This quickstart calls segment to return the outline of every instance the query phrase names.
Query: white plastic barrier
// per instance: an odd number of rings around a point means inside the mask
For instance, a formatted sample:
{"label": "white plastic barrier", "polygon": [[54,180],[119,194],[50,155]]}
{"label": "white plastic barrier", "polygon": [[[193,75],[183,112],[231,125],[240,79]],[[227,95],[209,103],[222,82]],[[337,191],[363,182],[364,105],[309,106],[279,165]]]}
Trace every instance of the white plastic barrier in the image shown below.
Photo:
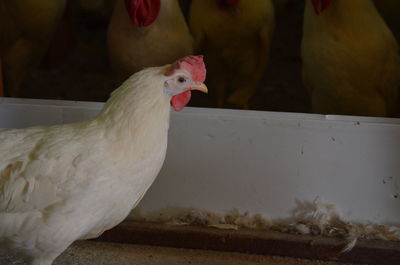
{"label": "white plastic barrier", "polygon": [[[312,201],[318,197],[322,200],[336,205],[347,220],[363,222],[373,222],[385,224],[400,224],[400,121],[396,119],[266,112],[193,108],[186,108],[183,112],[172,114],[167,157],[162,171],[140,204],[142,214],[158,211],[169,208],[197,208],[223,213],[234,208],[252,213],[258,213],[271,218],[281,218],[290,217],[297,201]],[[0,127],[24,127],[34,125],[46,125],[78,121],[92,117],[102,108],[102,103],[15,99],[4,99],[0,100]]]}

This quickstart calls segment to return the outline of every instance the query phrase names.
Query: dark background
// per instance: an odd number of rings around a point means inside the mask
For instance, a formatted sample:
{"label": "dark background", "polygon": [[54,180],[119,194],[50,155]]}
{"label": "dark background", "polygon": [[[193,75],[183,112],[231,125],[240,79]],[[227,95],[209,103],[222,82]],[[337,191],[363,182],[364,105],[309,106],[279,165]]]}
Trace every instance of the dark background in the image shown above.
{"label": "dark background", "polygon": [[[106,101],[110,93],[121,84],[117,81],[109,64],[106,42],[106,34],[109,21],[109,14],[90,12],[78,9],[69,1],[62,21],[49,50],[41,65],[27,77],[21,90],[21,96],[28,98],[60,99],[67,100],[98,101]],[[275,0],[280,3],[286,3],[276,7],[276,25],[272,42],[269,63],[263,84],[256,93],[250,103],[250,109],[259,110],[294,112],[310,112],[310,104],[307,92],[302,83],[301,72],[300,43],[301,43],[304,0]],[[213,102],[209,96],[198,93],[194,93],[190,106],[213,107]],[[190,0],[180,0],[185,15],[186,16]],[[392,30],[396,30],[395,26],[400,26],[392,22]]]}

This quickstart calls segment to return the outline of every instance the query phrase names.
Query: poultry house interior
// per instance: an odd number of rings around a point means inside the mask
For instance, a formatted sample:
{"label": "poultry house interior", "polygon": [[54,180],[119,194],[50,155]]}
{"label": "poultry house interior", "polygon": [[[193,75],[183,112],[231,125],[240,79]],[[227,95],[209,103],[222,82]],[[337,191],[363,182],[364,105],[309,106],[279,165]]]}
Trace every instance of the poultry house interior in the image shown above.
{"label": "poultry house interior", "polygon": [[[117,46],[112,49],[107,46],[107,32],[112,16],[114,1],[110,0],[100,1],[93,1],[84,0],[75,2],[71,1],[66,4],[63,17],[58,21],[56,31],[49,37],[51,41],[48,48],[43,56],[36,60],[36,67],[31,67],[29,71],[25,71],[24,76],[20,81],[22,88],[17,97],[52,99],[94,101],[105,101],[109,95],[122,80],[115,69],[111,67],[112,56],[108,55],[114,50],[123,51],[128,49],[124,46]],[[395,117],[399,115],[397,110],[390,113],[379,113],[359,112],[350,107],[348,111],[335,110],[313,109],[311,89],[303,79],[304,75],[301,54],[303,31],[304,1],[282,0],[274,0],[274,24],[265,26],[273,29],[269,32],[270,44],[264,44],[259,47],[268,46],[269,51],[264,52],[258,48],[248,48],[259,52],[258,56],[265,57],[265,66],[255,66],[255,70],[251,70],[252,79],[256,78],[253,73],[260,72],[260,82],[256,84],[248,102],[247,109],[256,110],[310,113],[331,114],[342,114],[368,116],[384,116]],[[219,83],[216,89],[211,89],[210,95],[195,95],[191,102],[191,106],[206,107],[243,108],[240,104],[222,103],[216,103],[216,91],[221,91]],[[390,1],[378,1],[378,8],[396,38],[400,35],[397,22],[391,12],[396,6]],[[209,63],[209,82],[215,87],[214,74],[220,84],[224,78],[231,79],[235,76],[243,76],[234,82],[240,84],[240,79],[248,79],[250,74],[243,70],[234,70],[227,68],[226,71],[232,72],[230,76],[225,77],[224,71],[213,71],[215,63]],[[229,65],[237,65],[246,64],[246,59],[237,59],[233,61],[228,58],[236,56],[232,52],[223,58],[217,60]],[[181,8],[189,26],[191,0],[180,0]],[[195,53],[203,53],[207,51],[198,46],[194,39]],[[227,29],[222,28],[217,34],[224,36],[230,34]],[[347,105],[356,105],[360,97],[351,100]],[[232,38],[242,39],[241,32],[236,32]],[[217,44],[229,47],[231,40]],[[228,88],[226,98],[234,92]],[[345,95],[351,92],[337,90]],[[246,57],[254,56],[242,51]],[[241,50],[240,45],[234,47],[237,51]],[[143,65],[142,67],[146,66],[145,60],[140,59]],[[188,53],[187,47],[180,54]],[[188,28],[193,33],[195,26]],[[174,38],[166,35],[159,38]],[[116,43],[127,41],[116,39]],[[212,47],[208,46],[208,51],[214,51]],[[134,58],[135,54],[129,54],[129,58]],[[151,51],[142,51],[146,58],[146,53]],[[243,81],[242,87],[249,82]],[[2,48],[3,57],[6,49]],[[323,102],[319,97],[316,102]],[[217,53],[221,48],[215,47]],[[216,57],[208,52],[211,58]],[[182,45],[174,49],[182,49]],[[228,47],[224,52],[229,53]],[[337,79],[343,78],[338,74]],[[139,65],[131,69],[138,69]],[[248,70],[254,66],[247,66]],[[243,23],[238,20],[234,23]],[[244,23],[253,23],[246,20]],[[167,25],[164,30],[168,32]],[[362,72],[363,76],[369,74]],[[346,63],[345,57],[342,64]],[[122,36],[124,31],[120,30]],[[149,61],[153,59],[144,58]]]}
{"label": "poultry house interior", "polygon": [[[93,101],[105,101],[109,95],[121,82],[110,65],[107,44],[107,31],[112,9],[100,10],[84,8],[70,0],[65,8],[64,16],[59,24],[49,48],[40,65],[29,72],[23,82],[19,97],[30,98]],[[276,7],[276,25],[272,38],[268,65],[262,82],[252,98],[249,108],[253,110],[261,110],[295,112],[310,112],[310,104],[306,90],[302,84],[301,73],[300,45],[301,41],[303,1],[279,1],[277,2],[288,2],[282,7]],[[216,107],[212,96],[194,95],[191,102],[191,106],[206,107]],[[183,0],[181,2],[186,18],[189,12],[189,1]],[[236,106],[228,105],[228,109]]]}
{"label": "poultry house interior", "polygon": [[[400,118],[400,56],[398,48],[400,41],[400,3],[396,0],[142,0],[18,0],[14,1],[0,0],[0,97],[77,101],[106,102],[114,91],[133,74],[146,68],[165,65],[190,55],[203,55],[207,71],[206,85],[200,90],[209,94],[194,93],[178,107],[171,103],[175,110],[181,109],[186,105],[194,107],[309,114],[361,116],[385,118]],[[164,264],[239,264],[297,265],[308,264],[323,265],[358,264],[367,259],[369,247],[378,255],[371,264],[380,264],[378,259],[388,253],[394,256],[383,264],[400,264],[400,245],[393,245],[361,245],[356,254],[340,260],[324,242],[315,243],[327,258],[305,251],[314,241],[298,242],[294,239],[282,239],[291,249],[290,244],[299,248],[298,254],[282,257],[281,252],[264,253],[256,248],[250,248],[249,253],[230,253],[218,248],[191,247],[180,249],[183,243],[157,244],[163,240],[124,242],[124,236],[116,233],[114,238],[123,238],[110,243],[91,241],[76,242],[58,257],[52,257],[51,262],[33,261],[32,265],[53,265],[74,264]],[[383,239],[391,242],[400,240],[400,228],[396,225],[395,231],[373,225],[360,228],[347,221],[334,219],[342,225],[329,227],[346,240],[346,248],[352,249],[359,238],[349,238],[347,231],[369,229],[372,236],[361,239]],[[287,226],[271,229],[279,232],[310,236],[319,224],[314,223],[310,226],[285,220]],[[0,249],[0,265],[13,264],[25,264],[17,254]],[[253,227],[219,222],[214,227],[223,231]],[[384,184],[393,180],[396,201],[400,193],[400,175],[383,180]],[[0,196],[4,185],[1,181],[6,178],[0,166]],[[223,242],[231,236],[219,237],[212,235],[208,238]],[[198,216],[185,223],[208,222]],[[343,244],[334,241],[335,249],[343,252]],[[20,169],[6,167],[8,174]],[[259,241],[273,247],[274,241]],[[247,236],[246,231],[238,237],[241,241]],[[215,140],[215,136],[207,133],[207,139]],[[170,69],[181,67],[177,61]],[[341,142],[330,136],[330,142]],[[165,222],[176,222],[180,217]],[[301,156],[304,149],[301,143]],[[0,219],[0,238],[2,233]]]}

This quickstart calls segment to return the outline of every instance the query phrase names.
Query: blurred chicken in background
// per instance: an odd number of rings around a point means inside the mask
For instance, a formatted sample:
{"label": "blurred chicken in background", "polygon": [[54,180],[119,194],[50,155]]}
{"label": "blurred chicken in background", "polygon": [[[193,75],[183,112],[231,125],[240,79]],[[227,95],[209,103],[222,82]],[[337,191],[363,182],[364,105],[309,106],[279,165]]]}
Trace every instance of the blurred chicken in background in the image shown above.
{"label": "blurred chicken in background", "polygon": [[310,90],[313,112],[325,114],[337,114],[371,116],[391,116],[395,115],[400,82],[400,59],[398,53],[398,46],[393,35],[380,16],[371,0],[306,0],[302,46],[303,74],[304,84]]}
{"label": "blurred chicken in background", "polygon": [[226,101],[236,107],[248,109],[250,100],[256,90],[260,85],[266,69],[269,53],[270,43],[274,28],[274,8],[271,0],[193,0],[189,15],[190,25],[195,41],[196,52],[204,54],[208,69],[208,83],[210,91],[214,91],[218,107],[223,107]]}
{"label": "blurred chicken in background", "polygon": [[5,95],[14,97],[18,96],[20,87],[27,73],[39,64],[47,48],[64,10],[66,0],[0,0],[0,61],[2,64]]}
{"label": "blurred chicken in background", "polygon": [[[54,34],[54,36],[41,66],[49,68],[54,68],[65,63],[69,58],[69,56],[73,56],[77,49],[83,50],[93,50],[93,47],[87,47],[90,45],[97,45],[93,43],[97,38],[101,39],[101,42],[105,43],[105,30],[108,26],[109,22],[115,2],[115,0],[75,0],[71,1],[68,1],[65,8],[64,15],[60,20],[59,25]],[[89,62],[91,59],[87,51],[85,51],[85,57]],[[101,34],[97,33],[101,30]]]}
{"label": "blurred chicken in background", "polygon": [[193,53],[193,40],[179,5],[178,0],[117,0],[108,30],[108,39],[109,55],[111,63],[121,79],[125,78],[145,67],[149,67],[158,65],[162,65]]}
{"label": "blurred chicken in background", "polygon": [[398,0],[375,0],[374,2],[379,12],[393,33],[399,43],[400,40],[400,15],[399,17],[400,11],[400,1]]}

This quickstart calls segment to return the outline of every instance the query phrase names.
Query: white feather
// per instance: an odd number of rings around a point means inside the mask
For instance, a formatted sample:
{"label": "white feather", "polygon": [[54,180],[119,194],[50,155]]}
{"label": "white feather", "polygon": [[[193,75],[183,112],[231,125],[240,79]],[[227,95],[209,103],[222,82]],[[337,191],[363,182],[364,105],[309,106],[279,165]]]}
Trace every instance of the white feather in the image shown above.
{"label": "white feather", "polygon": [[164,92],[163,86],[166,77],[159,73],[165,68],[150,68],[135,74],[114,92],[102,111],[96,118],[78,123],[46,127],[36,127],[24,129],[0,129],[0,243],[6,246],[20,251],[33,259],[34,264],[48,264],[76,239],[94,237],[121,222],[142,197],[157,175],[164,161],[167,144],[167,134],[169,125],[170,99]]}

